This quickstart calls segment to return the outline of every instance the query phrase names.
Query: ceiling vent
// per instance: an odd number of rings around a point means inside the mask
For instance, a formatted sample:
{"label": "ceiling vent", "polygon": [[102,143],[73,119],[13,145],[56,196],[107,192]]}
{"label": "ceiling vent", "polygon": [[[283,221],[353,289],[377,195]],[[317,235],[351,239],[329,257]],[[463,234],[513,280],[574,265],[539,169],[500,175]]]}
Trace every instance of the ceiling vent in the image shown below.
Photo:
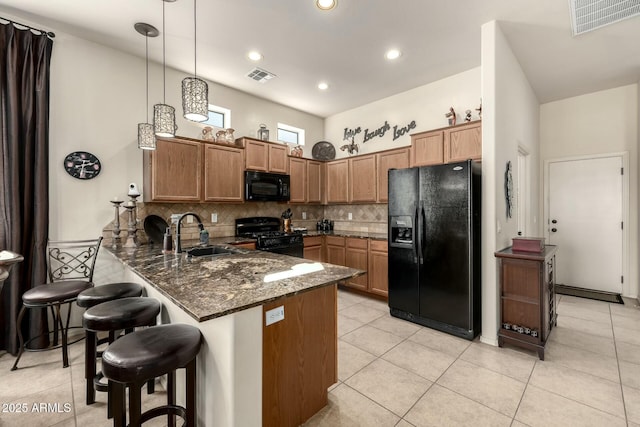
{"label": "ceiling vent", "polygon": [[597,29],[604,26],[621,21],[625,19],[640,15],[640,0],[569,0],[573,34],[574,36]]}
{"label": "ceiling vent", "polygon": [[258,82],[263,83],[264,83],[276,77],[276,75],[265,70],[260,68],[256,67],[247,74],[247,78],[248,77]]}

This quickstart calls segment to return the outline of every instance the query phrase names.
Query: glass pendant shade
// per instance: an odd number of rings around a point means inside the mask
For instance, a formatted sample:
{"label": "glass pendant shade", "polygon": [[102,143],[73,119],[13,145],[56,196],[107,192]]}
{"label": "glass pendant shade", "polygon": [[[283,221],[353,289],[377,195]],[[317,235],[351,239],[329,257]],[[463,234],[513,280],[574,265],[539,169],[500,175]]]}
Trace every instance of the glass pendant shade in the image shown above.
{"label": "glass pendant shade", "polygon": [[156,140],[153,125],[148,123],[138,123],[138,148],[146,150],[156,150]]}
{"label": "glass pendant shade", "polygon": [[175,108],[166,104],[156,104],[154,107],[154,119],[153,124],[155,135],[159,137],[174,137],[176,129],[175,120]]}
{"label": "glass pendant shade", "polygon": [[186,119],[197,122],[201,122],[208,119],[208,85],[204,80],[194,77],[188,77],[182,80],[182,97],[184,116]]}

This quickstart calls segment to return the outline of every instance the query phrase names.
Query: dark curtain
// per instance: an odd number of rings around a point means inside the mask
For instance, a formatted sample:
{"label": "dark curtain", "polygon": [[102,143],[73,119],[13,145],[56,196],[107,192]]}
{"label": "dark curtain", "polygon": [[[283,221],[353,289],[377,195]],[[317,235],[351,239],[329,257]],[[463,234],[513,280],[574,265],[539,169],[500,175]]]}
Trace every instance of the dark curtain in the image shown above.
{"label": "dark curtain", "polygon": [[[48,174],[50,64],[53,41],[44,34],[37,34],[27,29],[19,29],[11,23],[5,24],[0,23],[0,128],[1,132],[0,151],[0,250],[5,249],[24,255],[24,262],[14,266],[0,293],[0,347],[15,355],[18,347],[14,324],[22,304],[21,297],[25,291],[47,281],[45,250],[48,236],[48,213],[49,207]],[[29,320],[22,325],[25,336],[34,337],[46,331],[46,314],[39,310],[30,310]],[[38,342],[33,342],[32,347],[47,345],[46,336]]]}

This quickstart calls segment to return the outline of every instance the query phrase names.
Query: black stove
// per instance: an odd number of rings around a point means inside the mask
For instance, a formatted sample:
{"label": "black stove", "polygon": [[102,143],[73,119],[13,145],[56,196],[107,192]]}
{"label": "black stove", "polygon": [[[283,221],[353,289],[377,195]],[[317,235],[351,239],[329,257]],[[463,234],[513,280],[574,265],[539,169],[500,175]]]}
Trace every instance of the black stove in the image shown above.
{"label": "black stove", "polygon": [[256,249],[266,251],[299,257],[303,257],[303,235],[299,232],[286,233],[280,230],[280,219],[275,217],[251,217],[236,219],[236,236],[245,237],[256,239]]}

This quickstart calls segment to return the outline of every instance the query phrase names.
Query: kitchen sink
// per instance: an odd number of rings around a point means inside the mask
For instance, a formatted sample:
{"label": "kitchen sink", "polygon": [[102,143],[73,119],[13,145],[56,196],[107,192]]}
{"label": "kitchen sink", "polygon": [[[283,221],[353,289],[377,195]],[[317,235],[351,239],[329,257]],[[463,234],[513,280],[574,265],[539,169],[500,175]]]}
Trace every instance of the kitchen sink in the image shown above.
{"label": "kitchen sink", "polygon": [[213,257],[218,256],[238,253],[237,251],[218,246],[210,246],[206,247],[198,247],[190,249],[186,251],[188,257],[192,257],[211,256]]}

